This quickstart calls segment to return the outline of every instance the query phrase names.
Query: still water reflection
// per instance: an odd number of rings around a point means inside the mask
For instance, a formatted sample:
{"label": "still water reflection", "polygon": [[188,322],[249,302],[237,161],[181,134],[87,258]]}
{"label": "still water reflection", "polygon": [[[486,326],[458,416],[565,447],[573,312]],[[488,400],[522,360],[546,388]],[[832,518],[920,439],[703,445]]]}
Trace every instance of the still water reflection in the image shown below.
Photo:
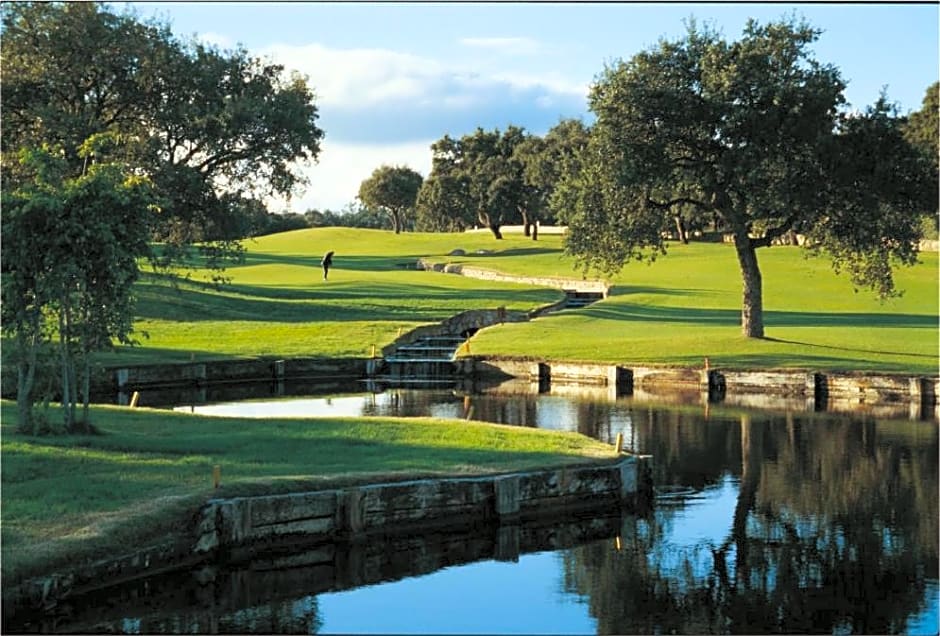
{"label": "still water reflection", "polygon": [[632,450],[653,455],[654,482],[661,493],[651,514],[607,520],[577,520],[569,527],[515,530],[518,552],[506,556],[496,528],[456,537],[428,537],[323,556],[320,561],[256,564],[235,572],[190,573],[180,580],[96,602],[102,613],[45,623],[45,629],[68,631],[166,632],[403,633],[888,633],[935,634],[938,630],[938,429],[935,423],[809,413],[789,413],[654,406],[626,400],[587,400],[549,395],[479,395],[468,398],[446,391],[395,391],[385,393],[194,407],[185,410],[238,415],[435,415],[577,431],[609,442],[621,431]]}

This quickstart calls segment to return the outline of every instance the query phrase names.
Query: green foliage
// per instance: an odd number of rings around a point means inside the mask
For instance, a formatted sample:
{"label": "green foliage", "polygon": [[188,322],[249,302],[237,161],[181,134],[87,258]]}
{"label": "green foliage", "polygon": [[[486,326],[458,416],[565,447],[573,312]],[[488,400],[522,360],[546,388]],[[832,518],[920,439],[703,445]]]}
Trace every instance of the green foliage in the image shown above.
{"label": "green foliage", "polygon": [[[133,313],[132,287],[139,274],[137,259],[149,253],[147,240],[154,210],[150,180],[124,172],[123,166],[108,163],[90,164],[84,174],[71,178],[63,153],[47,149],[21,152],[20,175],[32,174],[31,180],[20,179],[15,188],[3,193],[2,231],[4,236],[2,292],[4,333],[13,336],[19,377],[20,428],[31,429],[32,389],[40,349],[54,333],[58,337],[61,366],[65,429],[70,430],[76,425],[75,408],[81,389],[87,409],[90,353],[110,347],[112,340],[129,343]],[[89,158],[92,140],[83,147],[82,154]],[[80,389],[78,369],[82,370]]]}
{"label": "green foliage", "polygon": [[[356,418],[255,420],[203,417],[180,413],[111,407],[93,407],[93,414],[102,434],[82,439],[79,447],[74,437],[35,438],[16,435],[9,424],[12,405],[2,401],[3,567],[4,581],[91,555],[180,533],[201,504],[209,497],[275,493],[436,474],[481,474],[613,458],[612,447],[580,435],[429,418]],[[223,489],[212,491],[212,466],[221,465]]]}
{"label": "green foliage", "polygon": [[393,229],[397,235],[413,220],[416,201],[423,180],[420,174],[406,166],[391,166],[383,165],[376,169],[369,178],[361,182],[358,197],[368,207],[384,211],[390,218]]}
{"label": "green foliage", "polygon": [[580,120],[569,119],[561,121],[547,133],[544,139],[542,152],[531,162],[526,164],[526,179],[538,185],[543,192],[546,199],[548,220],[563,224],[568,224],[568,213],[573,207],[567,197],[567,193],[563,187],[565,176],[575,177],[580,171],[581,155],[587,148],[589,137],[589,128]]}
{"label": "green foliage", "polygon": [[913,265],[917,258],[917,245],[921,235],[920,218],[924,210],[936,205],[937,175],[929,161],[904,138],[903,122],[883,97],[863,114],[841,118],[837,134],[833,136],[826,163],[827,191],[829,203],[818,216],[804,221],[804,231],[808,236],[810,250],[828,253],[836,271],[847,270],[855,286],[873,289],[881,299],[897,295],[891,265]]}
{"label": "green foliage", "polygon": [[740,40],[728,43],[713,31],[690,24],[686,36],[678,41],[660,41],[655,47],[605,69],[590,92],[590,107],[597,117],[581,171],[568,177],[562,188],[573,208],[567,250],[586,268],[612,273],[631,260],[652,260],[662,253],[666,229],[675,221],[681,233],[688,220],[701,227],[717,220],[734,238],[743,284],[741,323],[744,336],[763,337],[763,285],[755,251],[795,231],[814,236],[839,266],[848,269],[858,284],[871,287],[883,297],[893,292],[891,263],[910,264],[914,249],[909,210],[923,201],[930,180],[900,141],[898,122],[888,115],[882,102],[858,118],[838,113],[845,85],[837,69],[814,60],[810,48],[820,33],[802,21],[789,20],[763,25],[749,21]]}
{"label": "green foliage", "polygon": [[936,171],[940,158],[940,82],[935,82],[926,90],[921,109],[910,114],[904,128],[904,133],[909,142],[920,150],[931,159]]}
{"label": "green foliage", "polygon": [[491,230],[497,239],[502,239],[500,227],[515,213],[520,215],[525,223],[538,201],[536,194],[523,178],[523,167],[514,151],[527,137],[521,128],[511,126],[502,134],[498,129],[491,132],[478,128],[474,133],[455,140],[446,135],[431,146],[433,154],[432,170],[419,197],[421,229],[465,227],[476,221]]}
{"label": "green foliage", "polygon": [[[903,131],[905,138],[917,149],[924,154],[932,167],[932,174],[936,178],[940,169],[940,82],[936,82],[928,87],[920,110],[911,114],[904,126]],[[940,194],[934,186],[932,199],[924,211],[921,222],[921,234],[924,239],[933,240],[938,240],[938,223],[940,219],[938,215],[938,203],[940,203]]]}
{"label": "green foliage", "polygon": [[457,175],[449,174],[436,174],[433,170],[431,175],[425,180],[418,194],[416,205],[416,229],[420,231],[435,232],[452,232],[463,231],[473,226],[475,219],[470,207],[466,181]]}
{"label": "green foliage", "polygon": [[304,182],[298,163],[316,158],[323,133],[316,125],[318,114],[313,93],[301,77],[286,74],[283,67],[251,58],[244,49],[222,52],[203,44],[179,41],[164,24],[143,24],[130,15],[117,15],[103,3],[20,3],[3,4],[4,116],[2,143],[4,170],[9,171],[20,148],[38,148],[45,144],[62,147],[71,177],[82,175],[87,163],[78,148],[97,135],[108,133],[118,144],[96,149],[96,160],[124,164],[128,170],[151,175],[163,214],[152,226],[153,237],[163,244],[162,252],[151,255],[155,265],[184,262],[190,244],[203,244],[221,267],[229,256],[239,256],[238,239],[247,236],[245,215],[269,194],[287,195]]}

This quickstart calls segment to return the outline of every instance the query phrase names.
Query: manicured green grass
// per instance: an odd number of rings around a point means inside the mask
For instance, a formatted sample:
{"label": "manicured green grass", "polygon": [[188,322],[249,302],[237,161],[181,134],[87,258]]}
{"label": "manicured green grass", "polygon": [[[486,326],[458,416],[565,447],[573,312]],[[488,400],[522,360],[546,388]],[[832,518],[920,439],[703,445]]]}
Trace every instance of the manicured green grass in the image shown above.
{"label": "manicured green grass", "polygon": [[[92,408],[92,418],[103,434],[90,436],[28,437],[14,433],[15,404],[0,402],[2,445],[2,563],[4,584],[39,571],[143,544],[185,530],[196,509],[209,497],[284,492],[435,475],[476,474],[530,469],[615,458],[612,447],[581,435],[432,418],[349,418],[254,420],[204,417],[176,412],[101,406]],[[223,488],[212,490],[212,468],[221,465]]]}
{"label": "manicured green grass", "polygon": [[[510,283],[486,282],[452,275],[414,270],[417,259],[426,255],[445,255],[457,247],[467,250],[495,249],[495,240],[484,235],[396,234],[382,231],[336,228],[325,228],[290,232],[249,241],[246,262],[226,271],[233,281],[220,291],[199,282],[181,283],[177,289],[148,275],[138,286],[137,329],[150,335],[139,348],[121,348],[118,354],[104,357],[105,364],[137,364],[191,360],[225,356],[287,356],[368,357],[373,343],[379,348],[392,342],[400,331],[439,321],[466,310],[500,307],[528,311],[561,299],[560,291]],[[332,248],[336,253],[328,281],[323,281],[319,263],[323,253]],[[195,272],[192,281],[199,281],[205,272]],[[522,236],[506,242],[523,243]]]}
{"label": "manicured green grass", "polygon": [[[322,228],[285,233],[249,241],[246,262],[229,270],[233,283],[220,291],[193,282],[176,289],[148,278],[139,284],[138,328],[151,334],[142,347],[125,348],[103,358],[106,364],[138,364],[233,356],[369,356],[373,344],[380,348],[416,325],[439,321],[467,309],[499,307],[528,311],[561,298],[558,291],[409,269],[418,258],[465,264],[523,276],[581,277],[572,260],[562,255],[561,236],[542,234],[536,243],[515,233],[498,242],[488,233],[440,234],[404,233],[341,228]],[[473,339],[472,354],[580,360],[629,364],[700,365],[707,356],[713,365],[732,367],[782,367],[910,373],[937,373],[938,361],[938,254],[924,253],[918,266],[897,270],[897,281],[905,296],[881,303],[868,291],[855,292],[846,276],[835,276],[827,259],[806,259],[798,247],[774,247],[758,252],[764,280],[766,340],[744,339],[740,334],[741,280],[733,248],[727,244],[670,244],[669,253],[651,265],[629,264],[614,278],[611,298],[588,308],[553,314],[525,324],[514,323],[483,330]],[[329,248],[337,251],[329,281],[323,282],[318,260]],[[448,256],[456,247],[467,251],[467,256]]]}
{"label": "manicured green grass", "polygon": [[[763,275],[766,339],[744,339],[740,334],[741,283],[733,248],[725,244],[670,244],[668,255],[650,265],[630,263],[611,282],[615,285],[610,298],[589,307],[553,314],[528,323],[505,324],[481,331],[473,340],[472,354],[687,366],[703,364],[706,356],[713,366],[770,368],[779,367],[937,374],[938,365],[938,253],[924,253],[918,266],[896,270],[897,287],[905,292],[902,297],[880,302],[868,291],[855,292],[846,276],[835,276],[827,259],[805,257],[798,247],[775,247],[758,252]],[[572,262],[546,254],[473,256],[459,259],[463,263],[510,272],[564,276]],[[558,237],[547,237],[544,246],[558,241]]]}
{"label": "manicured green grass", "polygon": [[[562,255],[562,237],[543,233],[536,242],[515,233],[498,242],[487,232],[452,234],[392,233],[386,231],[319,227],[249,240],[245,262],[228,270],[233,282],[219,290],[198,281],[205,271],[174,287],[149,275],[138,284],[137,329],[150,335],[137,347],[124,347],[101,358],[106,365],[136,365],[244,356],[312,357],[367,357],[413,327],[441,320],[465,310],[500,307],[527,311],[561,299],[560,291],[411,269],[418,257],[442,263],[460,263],[522,276],[582,277],[573,260]],[[855,292],[846,276],[837,276],[826,259],[807,259],[798,247],[775,247],[761,250],[758,256],[764,279],[765,340],[744,339],[740,334],[741,280],[732,246],[719,244],[675,244],[652,265],[631,263],[609,281],[614,285],[611,297],[589,308],[552,314],[526,324],[512,323],[483,330],[473,338],[472,354],[656,365],[702,365],[706,356],[715,367],[775,367],[936,374],[938,366],[938,254],[924,253],[918,266],[899,269],[895,276],[904,296],[881,303],[868,291]],[[329,281],[323,281],[319,263],[323,252],[337,251]],[[456,247],[466,251],[466,256],[449,256]]]}

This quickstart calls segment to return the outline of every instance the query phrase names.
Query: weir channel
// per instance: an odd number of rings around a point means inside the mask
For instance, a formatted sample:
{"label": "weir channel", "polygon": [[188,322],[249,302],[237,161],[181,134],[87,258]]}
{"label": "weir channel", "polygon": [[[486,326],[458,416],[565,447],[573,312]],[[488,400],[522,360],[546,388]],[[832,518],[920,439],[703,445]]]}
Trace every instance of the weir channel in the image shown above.
{"label": "weir channel", "polygon": [[[478,327],[464,327],[460,333],[445,333],[437,335],[421,335],[404,344],[396,344],[384,351],[382,364],[373,370],[373,378],[406,385],[454,384],[460,370],[456,362],[457,353],[464,347],[469,352],[468,340],[476,333]],[[604,298],[604,293],[591,290],[565,289],[565,298],[562,302],[547,308],[542,313],[564,309],[580,309]],[[509,318],[505,311],[497,310],[497,319],[502,322]]]}

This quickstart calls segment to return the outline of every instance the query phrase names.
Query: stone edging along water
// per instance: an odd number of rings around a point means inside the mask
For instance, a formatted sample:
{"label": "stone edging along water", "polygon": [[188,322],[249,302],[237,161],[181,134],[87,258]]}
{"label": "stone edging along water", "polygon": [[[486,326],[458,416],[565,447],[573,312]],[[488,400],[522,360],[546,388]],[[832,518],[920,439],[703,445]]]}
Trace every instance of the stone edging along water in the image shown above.
{"label": "stone edging along water", "polygon": [[3,585],[3,609],[5,615],[51,607],[65,598],[119,583],[219,560],[235,562],[304,544],[363,541],[370,537],[406,535],[438,529],[514,525],[524,521],[575,512],[644,509],[653,496],[650,457],[630,455],[606,463],[576,464],[554,469],[469,477],[442,478],[371,484],[338,489],[210,500],[202,506],[183,538],[137,549],[132,553],[73,567],[66,571],[33,578],[16,585]]}
{"label": "stone edging along water", "polygon": [[605,281],[596,280],[521,276],[506,274],[473,266],[450,263],[435,263],[422,258],[417,260],[416,267],[420,270],[457,274],[467,277],[484,280],[520,283],[566,290],[575,290],[581,292],[601,292],[605,298],[609,295],[611,285]]}

